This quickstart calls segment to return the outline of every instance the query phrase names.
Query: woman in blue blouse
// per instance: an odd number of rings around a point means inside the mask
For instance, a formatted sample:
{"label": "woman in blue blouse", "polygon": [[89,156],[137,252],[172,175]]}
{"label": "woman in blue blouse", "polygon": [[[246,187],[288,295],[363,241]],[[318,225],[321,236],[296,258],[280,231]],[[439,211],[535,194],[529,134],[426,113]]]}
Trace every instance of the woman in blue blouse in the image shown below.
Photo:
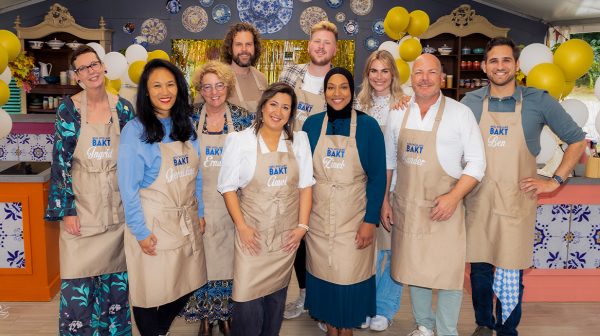
{"label": "woman in blue blouse", "polygon": [[104,77],[105,67],[94,50],[88,46],[82,46],[73,52],[70,61],[79,85],[86,89],[71,97],[67,97],[57,110],[51,176],[51,186],[45,219],[49,221],[61,221],[60,240],[61,291],[59,311],[59,335],[99,335],[131,334],[130,311],[128,297],[128,280],[123,249],[123,233],[125,225],[121,200],[116,182],[116,163],[120,132],[126,123],[133,118],[133,108],[129,102],[106,91],[104,87]]}
{"label": "woman in blue blouse", "polygon": [[375,248],[373,238],[386,187],[386,166],[383,134],[375,119],[352,108],[354,87],[353,77],[349,71],[343,68],[332,68],[325,77],[324,84],[327,111],[309,117],[302,128],[308,135],[313,155],[314,176],[317,183],[313,186],[313,204],[310,219],[310,230],[306,236],[307,256],[307,296],[305,305],[311,316],[325,323],[328,335],[352,335],[352,329],[361,325],[366,316],[374,316],[376,312],[375,301],[375,275],[374,268]]}
{"label": "woman in blue blouse", "polygon": [[137,327],[142,335],[163,335],[167,333],[173,320],[181,310],[192,293],[207,282],[202,235],[204,228],[204,206],[202,200],[202,173],[199,169],[200,161],[198,138],[192,123],[187,84],[180,70],[167,61],[156,59],[147,63],[141,76],[136,102],[138,116],[123,129],[118,164],[118,180],[122,195],[128,229],[125,233],[125,251],[130,283],[130,295]]}

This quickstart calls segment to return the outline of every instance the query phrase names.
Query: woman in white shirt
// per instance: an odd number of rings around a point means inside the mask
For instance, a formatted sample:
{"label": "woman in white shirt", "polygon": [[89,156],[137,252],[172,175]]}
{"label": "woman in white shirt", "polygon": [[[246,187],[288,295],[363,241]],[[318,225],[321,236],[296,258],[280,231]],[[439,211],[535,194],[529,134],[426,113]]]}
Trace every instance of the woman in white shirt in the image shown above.
{"label": "woman in white shirt", "polygon": [[295,254],[301,240],[308,230],[307,224],[311,208],[313,179],[312,158],[308,137],[305,132],[292,132],[292,123],[296,109],[296,96],[293,89],[287,84],[275,83],[264,92],[258,106],[255,125],[241,132],[228,135],[223,152],[222,168],[219,175],[218,189],[223,195],[229,212],[236,226],[233,297],[234,302],[233,311],[235,322],[232,326],[232,335],[279,335],[286,296]]}

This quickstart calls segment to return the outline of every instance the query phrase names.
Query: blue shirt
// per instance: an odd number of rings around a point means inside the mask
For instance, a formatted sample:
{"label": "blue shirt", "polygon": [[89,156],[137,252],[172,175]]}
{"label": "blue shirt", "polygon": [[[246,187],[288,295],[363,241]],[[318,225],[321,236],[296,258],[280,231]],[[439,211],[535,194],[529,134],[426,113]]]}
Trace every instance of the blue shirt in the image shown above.
{"label": "blue shirt", "polygon": [[[363,221],[374,224],[378,224],[380,220],[380,211],[385,192],[386,182],[386,169],[385,146],[383,135],[380,127],[376,120],[362,112],[357,112],[356,143],[361,165],[367,176],[366,196],[367,200],[366,207],[366,213]],[[308,117],[303,126],[303,130],[307,133],[313,154],[320,136],[321,127],[323,122],[326,111]],[[326,132],[327,135],[336,135],[349,136],[350,130],[350,118],[340,118],[333,121],[329,120]]]}
{"label": "blue shirt", "polygon": [[[150,186],[156,179],[159,173],[162,159],[160,152],[159,143],[147,143],[141,140],[144,128],[137,117],[124,127],[121,134],[119,152],[117,163],[118,182],[124,208],[126,221],[129,228],[138,241],[146,238],[152,233],[146,224],[139,194],[140,189]],[[196,180],[196,196],[198,200],[198,217],[204,217],[204,205],[202,199],[202,172],[199,168]],[[171,131],[172,123],[170,118],[160,119],[164,129],[164,137],[161,143],[169,143],[174,141],[169,137]],[[200,156],[198,139],[191,140],[194,148]]]}
{"label": "blue shirt", "polygon": [[[488,106],[489,112],[513,112],[517,101],[521,99],[522,93],[522,125],[527,145],[533,156],[537,156],[541,150],[540,141],[540,135],[544,125],[548,125],[553,132],[562,140],[568,144],[571,144],[585,139],[585,134],[581,129],[566,112],[560,104],[545,91],[529,87],[516,86],[514,94],[508,97],[490,97]],[[484,97],[489,94],[489,86],[467,93],[461,102],[469,107],[473,112],[479,123],[481,117]]]}

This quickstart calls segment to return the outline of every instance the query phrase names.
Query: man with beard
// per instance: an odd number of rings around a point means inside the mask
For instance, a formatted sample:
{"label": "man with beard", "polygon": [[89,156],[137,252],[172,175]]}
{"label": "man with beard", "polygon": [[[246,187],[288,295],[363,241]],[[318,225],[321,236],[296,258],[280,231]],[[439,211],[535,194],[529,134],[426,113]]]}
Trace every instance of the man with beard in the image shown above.
{"label": "man with beard", "polygon": [[[519,66],[519,50],[511,39],[499,37],[489,41],[485,49],[482,68],[490,81],[490,86],[467,93],[462,102],[470,107],[479,123],[484,142],[487,166],[484,177],[480,185],[465,198],[467,239],[467,261],[471,263],[470,277],[473,303],[477,326],[473,336],[491,336],[495,329],[497,336],[518,335],[517,329],[521,316],[521,304],[523,293],[523,271],[532,265],[537,196],[553,192],[562,185],[584,151],[585,143],[585,134],[565,111],[558,102],[545,91],[516,85],[515,76]],[[558,168],[551,179],[539,178],[536,174],[536,157],[540,151],[540,135],[544,125],[548,125],[557,136],[569,145]],[[495,317],[493,311],[493,294],[497,296]]]}
{"label": "man with beard", "polygon": [[302,125],[308,116],[325,111],[326,105],[323,90],[324,78],[326,74],[332,67],[331,61],[335,56],[337,49],[337,42],[338,36],[337,27],[332,23],[328,21],[321,21],[311,27],[311,32],[308,44],[308,52],[310,59],[310,63],[304,64],[295,64],[284,68],[278,80],[288,84],[294,88],[298,99],[296,118],[294,125],[294,130],[298,131],[302,130]]}
{"label": "man with beard", "polygon": [[259,37],[259,33],[254,26],[245,22],[235,24],[231,27],[226,35],[222,48],[222,57],[225,63],[230,63],[236,77],[236,84],[231,96],[228,100],[232,104],[243,107],[252,113],[256,113],[257,104],[261,96],[268,84],[266,77],[254,67],[261,54],[261,47]]}

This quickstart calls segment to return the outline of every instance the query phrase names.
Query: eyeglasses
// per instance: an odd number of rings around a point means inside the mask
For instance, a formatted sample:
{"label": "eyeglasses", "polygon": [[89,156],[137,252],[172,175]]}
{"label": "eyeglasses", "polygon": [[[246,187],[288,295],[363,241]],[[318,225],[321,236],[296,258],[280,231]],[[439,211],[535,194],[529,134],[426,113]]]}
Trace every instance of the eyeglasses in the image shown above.
{"label": "eyeglasses", "polygon": [[212,91],[214,87],[214,89],[219,92],[223,91],[226,87],[226,85],[222,82],[220,82],[213,85],[211,84],[205,84],[200,86],[201,90],[206,93],[208,93]]}
{"label": "eyeglasses", "polygon": [[80,73],[85,71],[88,69],[90,69],[94,71],[97,71],[102,63],[99,61],[94,61],[88,65],[84,65],[79,67],[74,70],[75,73],[80,74]]}

